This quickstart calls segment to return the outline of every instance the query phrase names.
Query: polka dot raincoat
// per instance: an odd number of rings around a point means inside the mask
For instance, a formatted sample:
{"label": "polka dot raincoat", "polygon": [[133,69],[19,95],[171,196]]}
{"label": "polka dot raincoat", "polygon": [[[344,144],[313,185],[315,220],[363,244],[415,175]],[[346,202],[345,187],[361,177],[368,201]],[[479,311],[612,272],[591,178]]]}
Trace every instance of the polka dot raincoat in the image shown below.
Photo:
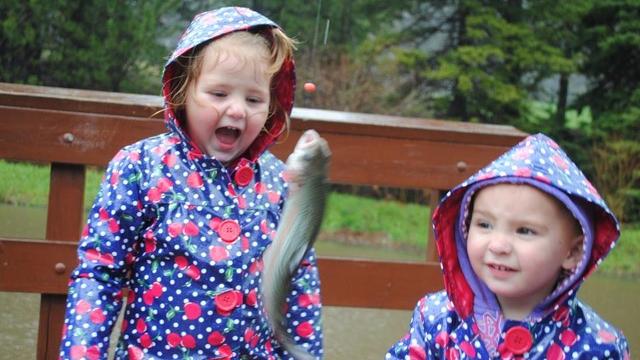
{"label": "polka dot raincoat", "polygon": [[[289,359],[273,339],[265,321],[259,285],[261,281],[262,255],[273,239],[287,193],[287,185],[282,177],[283,163],[267,150],[285,126],[286,116],[292,109],[295,78],[293,61],[288,59],[272,81],[272,94],[282,105],[267,120],[266,129],[240,158],[229,167],[202,153],[183,130],[182,122],[168,105],[165,111],[167,133],[142,140],[122,149],[109,164],[80,241],[78,251],[79,265],[71,275],[60,354],[61,359],[106,359],[110,334],[122,307],[124,316],[115,352],[115,359]],[[286,307],[289,332],[295,341],[306,348],[318,358],[322,358],[322,332],[320,318],[319,276],[314,252],[310,251],[294,276]],[[165,68],[163,93],[169,105],[169,85],[177,58],[197,46],[233,31],[265,31],[278,25],[261,15],[245,8],[223,8],[198,15],[184,33]]]}
{"label": "polka dot raincoat", "polygon": [[[434,212],[433,225],[444,278],[445,290],[425,296],[417,303],[407,334],[389,349],[385,359],[547,359],[551,360],[574,359],[630,359],[627,342],[622,333],[604,320],[592,309],[576,297],[576,292],[587,276],[593,272],[614,245],[619,236],[618,222],[595,189],[582,173],[554,141],[540,133],[526,138],[506,153],[448,193]],[[494,294],[479,279],[472,270],[466,251],[466,240],[471,200],[475,192],[485,186],[498,183],[528,184],[553,196],[567,207],[579,223],[585,238],[583,246],[584,254],[576,270],[559,280],[554,290],[522,322],[504,318]]]}

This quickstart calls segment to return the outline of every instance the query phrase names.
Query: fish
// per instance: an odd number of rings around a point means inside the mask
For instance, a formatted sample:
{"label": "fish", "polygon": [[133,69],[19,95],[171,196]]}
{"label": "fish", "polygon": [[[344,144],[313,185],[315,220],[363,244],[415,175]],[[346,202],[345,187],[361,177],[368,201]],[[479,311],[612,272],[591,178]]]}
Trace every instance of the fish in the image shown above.
{"label": "fish", "polygon": [[307,252],[314,244],[323,219],[328,189],[327,176],[331,154],[328,144],[315,130],[307,130],[300,138],[287,160],[283,176],[289,185],[289,195],[284,207],[283,212],[272,243],[265,251],[263,258],[263,268],[261,288],[264,309],[268,323],[276,339],[287,352],[297,360],[315,359],[308,351],[295,343],[287,333],[284,321],[283,307],[290,289],[291,279]]}

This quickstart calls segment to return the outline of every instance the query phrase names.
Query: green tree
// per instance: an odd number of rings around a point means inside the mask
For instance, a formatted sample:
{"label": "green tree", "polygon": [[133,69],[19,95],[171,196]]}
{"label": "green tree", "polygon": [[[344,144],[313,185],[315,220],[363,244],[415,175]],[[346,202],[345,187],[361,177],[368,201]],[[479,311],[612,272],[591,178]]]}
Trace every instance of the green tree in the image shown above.
{"label": "green tree", "polygon": [[393,77],[393,73],[381,73],[376,63],[371,60],[371,52],[362,49],[367,40],[383,35],[386,29],[394,26],[404,13],[416,7],[420,0],[399,0],[392,2],[385,2],[377,0],[315,0],[301,5],[299,0],[277,0],[273,1],[245,1],[242,5],[250,6],[270,17],[280,24],[287,33],[300,41],[296,55],[299,82],[312,81],[318,85],[318,91],[313,95],[305,94],[299,91],[297,105],[302,106],[326,108],[337,110],[385,113],[389,111],[381,100],[387,89],[391,88],[388,83]]}
{"label": "green tree", "polygon": [[560,2],[552,0],[538,0],[530,3],[528,11],[529,17],[538,37],[547,44],[558,49],[565,61],[557,64],[554,68],[558,80],[555,98],[555,114],[549,118],[548,132],[554,136],[567,136],[565,132],[567,123],[566,113],[571,105],[569,101],[569,86],[570,76],[577,72],[585,57],[582,45],[582,38],[584,34],[582,19],[591,9],[593,5],[591,0],[569,0]]}
{"label": "green tree", "polygon": [[586,29],[583,45],[586,56],[581,71],[590,78],[589,90],[578,100],[580,105],[591,107],[593,114],[590,143],[595,155],[592,159],[593,171],[597,184],[607,188],[604,195],[616,203],[617,213],[620,217],[629,221],[640,221],[640,172],[638,160],[640,153],[638,142],[640,138],[640,1],[607,0],[595,2],[594,7],[583,17],[583,23]]}
{"label": "green tree", "polygon": [[390,3],[377,0],[315,0],[302,3],[298,0],[250,0],[238,1],[210,0],[195,2],[182,2],[177,8],[177,16],[181,22],[186,22],[196,13],[223,6],[243,6],[251,8],[267,16],[283,27],[286,33],[298,41],[298,49],[296,53],[297,73],[299,82],[312,81],[318,85],[318,91],[314,95],[304,94],[299,86],[296,105],[301,106],[314,107],[348,111],[385,112],[386,108],[381,100],[389,81],[394,76],[389,73],[382,74],[370,60],[370,52],[362,52],[362,45],[366,40],[380,36],[386,28],[391,27],[402,14],[415,8],[420,1],[416,0],[398,0]]}
{"label": "green tree", "polygon": [[586,34],[583,44],[586,54],[582,72],[590,78],[589,90],[580,98],[580,103],[591,107],[594,117],[594,131],[598,137],[612,136],[637,141],[640,137],[640,2],[634,1],[611,0],[598,2],[583,19],[586,30]]}
{"label": "green tree", "polygon": [[421,4],[419,10],[413,12],[395,37],[388,38],[400,42],[393,48],[397,58],[406,70],[407,78],[412,85],[404,88],[411,89],[421,86],[424,99],[431,104],[434,115],[450,119],[522,125],[522,115],[526,108],[526,101],[537,88],[541,80],[561,70],[571,69],[572,63],[563,56],[561,51],[543,40],[529,20],[529,8],[521,2],[463,0],[459,1],[443,1]]}
{"label": "green tree", "polygon": [[0,81],[9,82],[17,82],[35,84],[39,82],[38,72],[43,48],[47,38],[48,16],[58,5],[46,0],[40,1],[35,0],[29,3],[4,1],[0,3]]}
{"label": "green tree", "polygon": [[[0,7],[0,63],[2,67],[0,74],[1,81],[112,91],[157,92],[160,87],[159,75],[162,63],[167,51],[157,40],[166,29],[162,24],[162,16],[178,2],[176,1],[152,0],[141,1],[129,0],[44,1],[34,0],[26,2],[1,2]],[[150,81],[149,74],[153,74],[154,81]]]}

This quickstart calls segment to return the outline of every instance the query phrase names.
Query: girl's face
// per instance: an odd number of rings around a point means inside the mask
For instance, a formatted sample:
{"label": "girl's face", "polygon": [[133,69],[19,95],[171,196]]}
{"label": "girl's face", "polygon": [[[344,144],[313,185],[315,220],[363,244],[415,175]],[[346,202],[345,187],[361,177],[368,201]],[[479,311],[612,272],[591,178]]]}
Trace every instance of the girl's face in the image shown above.
{"label": "girl's face", "polygon": [[525,318],[554,288],[559,276],[561,269],[573,269],[578,263],[581,257],[581,235],[576,234],[575,221],[564,207],[545,193],[528,185],[498,184],[480,190],[474,203],[467,242],[467,251],[473,269],[476,274],[496,296],[506,317],[518,320]]}
{"label": "girl's face", "polygon": [[[270,77],[267,73],[267,60],[260,52],[254,56],[239,55],[245,48],[220,52],[208,45],[204,50],[201,71],[196,80],[189,85],[185,102],[186,116],[186,130],[193,140],[202,151],[226,164],[235,159],[247,150],[259,134],[268,117],[270,98]],[[248,49],[254,53],[259,52],[254,49]]]}

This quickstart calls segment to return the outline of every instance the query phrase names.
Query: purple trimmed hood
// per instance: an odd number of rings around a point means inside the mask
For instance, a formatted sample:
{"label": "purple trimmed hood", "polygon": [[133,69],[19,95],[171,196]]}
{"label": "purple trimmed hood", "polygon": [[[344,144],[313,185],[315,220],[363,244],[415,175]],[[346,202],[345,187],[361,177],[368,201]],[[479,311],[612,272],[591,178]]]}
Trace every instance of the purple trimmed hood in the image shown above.
{"label": "purple trimmed hood", "polygon": [[484,186],[500,183],[529,184],[555,197],[568,208],[580,224],[585,237],[583,257],[575,273],[560,282],[555,289],[534,311],[533,316],[544,316],[556,305],[576,295],[575,291],[596,268],[611,249],[619,237],[619,223],[596,190],[579,169],[553,140],[542,134],[536,134],[526,138],[497,159],[449,192],[440,203],[432,216],[437,248],[442,266],[446,291],[460,316],[465,318],[473,314],[474,306],[489,309],[500,310],[494,294],[478,279],[471,267],[466,251],[466,237],[470,204],[473,194]]}

